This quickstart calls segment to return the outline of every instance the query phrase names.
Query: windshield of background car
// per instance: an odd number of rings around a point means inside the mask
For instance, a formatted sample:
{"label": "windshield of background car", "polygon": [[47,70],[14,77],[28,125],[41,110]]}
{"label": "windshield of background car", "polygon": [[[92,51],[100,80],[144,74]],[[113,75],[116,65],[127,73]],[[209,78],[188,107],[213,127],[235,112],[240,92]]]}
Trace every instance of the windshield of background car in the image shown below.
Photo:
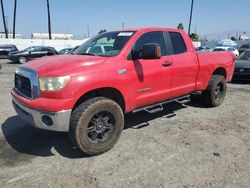
{"label": "windshield of background car", "polygon": [[72,52],[72,54],[81,55],[90,55],[103,56],[107,56],[111,57],[112,56],[116,56],[122,49],[135,32],[129,31],[122,31],[118,32],[111,32],[103,33],[94,37],[90,39],[82,45]]}
{"label": "windshield of background car", "polygon": [[250,60],[250,51],[246,51],[244,52],[240,55],[238,59],[241,60]]}
{"label": "windshield of background car", "polygon": [[250,44],[245,44],[240,47],[241,48],[250,48]]}
{"label": "windshield of background car", "polygon": [[217,48],[212,51],[225,51],[225,49],[221,48]]}

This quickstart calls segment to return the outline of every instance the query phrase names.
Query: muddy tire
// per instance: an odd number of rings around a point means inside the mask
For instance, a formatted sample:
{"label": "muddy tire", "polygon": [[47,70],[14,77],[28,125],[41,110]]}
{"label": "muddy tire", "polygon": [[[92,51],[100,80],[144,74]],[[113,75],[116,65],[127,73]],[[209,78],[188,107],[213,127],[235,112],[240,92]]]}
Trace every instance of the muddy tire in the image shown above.
{"label": "muddy tire", "polygon": [[79,105],[73,112],[71,117],[69,134],[72,144],[88,155],[97,155],[105,152],[111,149],[118,140],[120,136],[124,126],[124,115],[122,110],[120,106],[115,102],[109,99],[102,97],[96,97],[88,100]]}
{"label": "muddy tire", "polygon": [[212,75],[212,76],[209,82],[207,89],[202,93],[203,97],[203,100],[205,104],[211,107],[215,107],[220,105],[223,101],[225,97],[226,93],[226,87],[227,89],[225,77],[218,75]]}

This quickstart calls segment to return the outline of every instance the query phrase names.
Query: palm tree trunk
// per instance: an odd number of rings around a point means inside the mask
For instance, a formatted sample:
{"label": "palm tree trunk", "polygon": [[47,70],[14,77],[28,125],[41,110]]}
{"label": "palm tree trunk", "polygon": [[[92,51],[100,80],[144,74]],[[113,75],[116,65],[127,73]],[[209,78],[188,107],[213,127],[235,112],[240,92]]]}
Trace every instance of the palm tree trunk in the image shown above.
{"label": "palm tree trunk", "polygon": [[16,19],[16,10],[17,4],[17,0],[14,0],[14,10],[13,23],[13,37],[15,40],[15,33]]}
{"label": "palm tree trunk", "polygon": [[51,25],[50,12],[49,0],[47,0],[47,5],[48,19],[48,27],[49,39],[52,39],[51,32]]}
{"label": "palm tree trunk", "polygon": [[8,38],[8,32],[6,24],[5,16],[4,9],[3,0],[1,0],[1,4],[2,14],[4,29],[5,33],[5,37]]}

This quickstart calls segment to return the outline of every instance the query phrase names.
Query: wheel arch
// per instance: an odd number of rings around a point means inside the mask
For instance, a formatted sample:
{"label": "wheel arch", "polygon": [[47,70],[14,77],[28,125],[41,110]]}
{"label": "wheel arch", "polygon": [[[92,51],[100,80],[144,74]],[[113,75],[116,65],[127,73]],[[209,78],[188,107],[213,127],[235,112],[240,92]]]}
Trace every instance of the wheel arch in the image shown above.
{"label": "wheel arch", "polygon": [[101,87],[103,88],[99,88],[91,90],[87,92],[80,97],[78,99],[74,105],[73,110],[75,110],[80,104],[89,99],[95,97],[105,97],[116,102],[121,108],[124,113],[125,113],[126,109],[126,104],[124,94],[123,96],[122,92],[115,88],[111,87]]}
{"label": "wheel arch", "polygon": [[216,68],[213,72],[211,76],[214,75],[219,75],[224,76],[225,79],[227,79],[227,73],[225,68],[223,67],[220,67]]}

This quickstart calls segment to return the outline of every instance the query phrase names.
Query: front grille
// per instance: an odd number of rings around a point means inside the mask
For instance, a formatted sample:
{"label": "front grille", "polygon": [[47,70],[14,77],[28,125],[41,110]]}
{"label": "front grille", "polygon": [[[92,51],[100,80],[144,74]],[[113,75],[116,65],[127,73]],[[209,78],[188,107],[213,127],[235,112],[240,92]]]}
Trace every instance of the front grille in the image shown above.
{"label": "front grille", "polygon": [[235,68],[235,71],[233,72],[240,73],[250,73],[250,68]]}
{"label": "front grille", "polygon": [[26,97],[31,98],[32,96],[31,84],[30,79],[25,77],[18,74],[15,74],[15,89],[19,92]]}

